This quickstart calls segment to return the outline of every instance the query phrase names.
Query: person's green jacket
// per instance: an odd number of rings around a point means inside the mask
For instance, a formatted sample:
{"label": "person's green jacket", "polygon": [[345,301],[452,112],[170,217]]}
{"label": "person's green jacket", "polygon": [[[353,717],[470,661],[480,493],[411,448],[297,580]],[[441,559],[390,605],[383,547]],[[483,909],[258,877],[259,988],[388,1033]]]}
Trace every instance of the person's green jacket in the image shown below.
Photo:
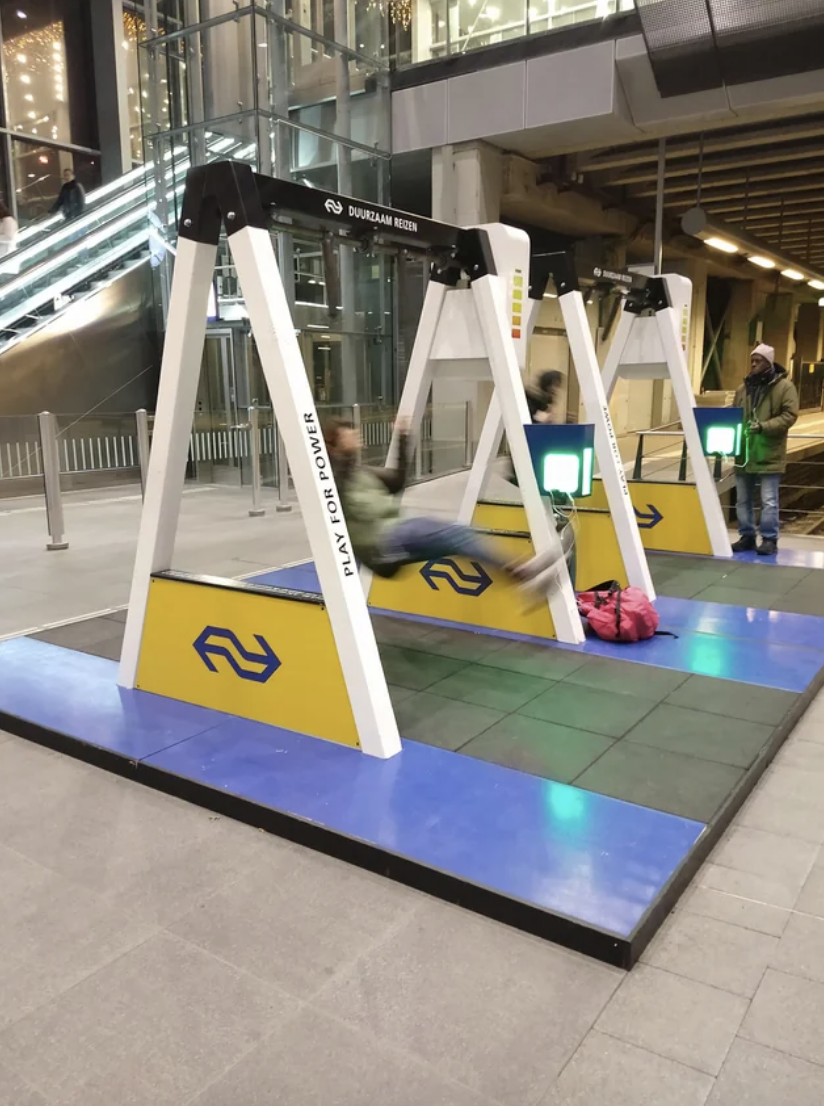
{"label": "person's green jacket", "polygon": [[[784,473],[786,469],[788,432],[798,418],[799,404],[797,392],[785,369],[776,365],[776,372],[769,383],[761,387],[751,388],[743,384],[736,390],[734,405],[744,408],[743,454],[737,459],[738,467],[751,474],[772,473]],[[754,419],[760,426],[760,430],[753,432],[749,430],[749,425]]]}

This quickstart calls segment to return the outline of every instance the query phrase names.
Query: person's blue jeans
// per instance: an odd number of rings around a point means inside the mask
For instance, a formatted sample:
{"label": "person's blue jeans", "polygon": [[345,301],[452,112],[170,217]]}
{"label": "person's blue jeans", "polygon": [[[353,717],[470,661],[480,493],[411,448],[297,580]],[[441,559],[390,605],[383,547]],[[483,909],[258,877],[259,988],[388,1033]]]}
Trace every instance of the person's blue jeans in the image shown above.
{"label": "person's blue jeans", "polygon": [[755,509],[755,489],[760,483],[760,502],[761,506],[760,531],[762,539],[769,541],[777,541],[779,532],[779,493],[781,474],[777,473],[753,474],[738,471],[736,475],[737,503],[736,508],[739,533],[742,538],[754,538],[756,534]]}
{"label": "person's blue jeans", "polygon": [[456,555],[469,557],[493,566],[504,567],[507,562],[479,532],[465,525],[445,523],[432,517],[418,516],[399,520],[387,533],[382,551],[383,557],[390,561],[413,563],[428,561]]}

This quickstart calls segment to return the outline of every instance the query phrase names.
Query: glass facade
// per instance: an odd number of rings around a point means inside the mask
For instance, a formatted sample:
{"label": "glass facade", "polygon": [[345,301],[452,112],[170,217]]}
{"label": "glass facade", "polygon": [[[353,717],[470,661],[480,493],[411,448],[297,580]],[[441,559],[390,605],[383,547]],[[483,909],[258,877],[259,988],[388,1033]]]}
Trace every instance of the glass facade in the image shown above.
{"label": "glass facade", "polygon": [[90,13],[86,0],[0,0],[0,28],[2,88],[0,101],[0,193],[24,225],[42,216],[52,206],[60,187],[62,170],[70,166],[86,189],[96,186],[100,178],[94,83],[89,75],[92,71]]}
{"label": "glass facade", "polygon": [[[388,10],[365,0],[263,0],[253,4],[224,0],[157,0],[156,7],[144,6],[146,33],[137,28],[138,94],[129,109],[140,122],[145,157],[160,183],[170,163],[183,158],[197,165],[221,156],[247,160],[261,173],[379,203],[390,203],[389,64]],[[319,404],[391,403],[395,397],[392,290],[395,260],[338,243],[330,247],[301,232],[276,235],[279,256],[307,369]],[[227,250],[222,249],[219,276],[220,325],[243,323],[245,312]],[[249,394],[263,402],[253,354],[249,359]],[[168,210],[164,218],[171,226],[179,212]],[[169,192],[158,186],[159,208]],[[180,194],[171,203],[179,207]]]}
{"label": "glass facade", "polygon": [[538,34],[604,18],[615,13],[634,10],[634,0],[497,0],[493,3],[482,0],[413,0],[408,20],[395,19],[395,58],[400,65],[417,63],[461,53],[533,34]]}

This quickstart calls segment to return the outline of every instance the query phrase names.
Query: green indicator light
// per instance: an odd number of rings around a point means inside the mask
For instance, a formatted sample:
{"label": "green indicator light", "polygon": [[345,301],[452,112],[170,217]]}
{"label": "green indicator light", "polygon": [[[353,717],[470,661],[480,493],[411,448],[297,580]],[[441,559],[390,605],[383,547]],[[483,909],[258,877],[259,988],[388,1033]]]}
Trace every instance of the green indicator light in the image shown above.
{"label": "green indicator light", "polygon": [[712,455],[716,454],[733,455],[737,452],[736,445],[736,428],[732,426],[716,426],[707,428],[706,437],[706,453]]}
{"label": "green indicator light", "polygon": [[581,463],[580,457],[576,454],[558,454],[548,454],[544,459],[543,466],[543,490],[547,492],[557,491],[572,495],[576,493],[579,486]]}
{"label": "green indicator light", "polygon": [[591,496],[592,488],[594,453],[593,448],[585,448],[583,454],[583,460],[584,464],[582,481],[580,490],[578,494],[583,497]]}
{"label": "green indicator light", "polygon": [[580,821],[586,815],[586,804],[585,793],[569,786],[550,783],[547,788],[544,795],[547,811],[555,822],[571,822]]}
{"label": "green indicator light", "polygon": [[739,423],[736,427],[736,445],[735,452],[736,456],[740,455],[742,448],[743,423]]}

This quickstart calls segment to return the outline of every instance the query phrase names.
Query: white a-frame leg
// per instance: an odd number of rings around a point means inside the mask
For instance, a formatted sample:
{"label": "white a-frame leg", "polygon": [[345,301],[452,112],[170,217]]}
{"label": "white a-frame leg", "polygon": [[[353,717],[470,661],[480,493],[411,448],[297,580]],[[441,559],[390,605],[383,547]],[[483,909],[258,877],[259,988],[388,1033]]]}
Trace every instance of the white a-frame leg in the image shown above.
{"label": "white a-frame leg", "polygon": [[[655,591],[641,539],[611,418],[581,293],[576,289],[560,292],[559,301],[587,418],[594,426],[595,454],[629,583],[639,588],[651,599],[655,599]],[[460,521],[470,520],[483,491],[501,444],[504,424],[496,390],[489,406],[459,513]],[[528,324],[530,335],[541,303],[542,287],[537,299],[532,299]]]}
{"label": "white a-frame leg", "polygon": [[641,314],[626,302],[602,372],[603,389],[608,403],[619,377],[634,379],[669,379],[671,383],[701,505],[713,556],[732,557],[729,534],[717,490],[705,456],[694,414],[694,398],[685,350],[682,345],[678,312],[672,304],[667,284],[667,276],[653,279],[648,286],[652,313]]}
{"label": "white a-frame leg", "polygon": [[[467,303],[465,291],[452,290],[435,278],[430,280],[398,410],[398,423],[408,425],[413,434],[418,435],[426,406],[436,361],[433,357],[448,295],[461,296],[461,310],[472,310],[470,325],[479,327],[490,366],[502,424],[506,430],[514,467],[522,493],[527,519],[536,553],[555,551],[562,556],[559,537],[549,520],[537,485],[524,429],[530,420],[501,282],[495,272],[471,279],[471,295]],[[558,641],[580,645],[585,636],[568,571],[561,569],[561,585],[549,600],[549,607]],[[389,464],[396,457],[397,435],[393,435],[389,453]],[[483,235],[483,229],[468,232]]]}
{"label": "white a-frame leg", "polygon": [[[283,438],[363,751],[379,757],[390,757],[400,750],[400,741],[387,686],[300,350],[268,230],[246,225],[228,239],[278,424]],[[152,449],[119,677],[120,686],[135,687],[151,573],[170,570],[206,327],[208,297],[217,247],[180,237],[178,244]],[[323,694],[323,671],[317,671],[318,694]]]}

